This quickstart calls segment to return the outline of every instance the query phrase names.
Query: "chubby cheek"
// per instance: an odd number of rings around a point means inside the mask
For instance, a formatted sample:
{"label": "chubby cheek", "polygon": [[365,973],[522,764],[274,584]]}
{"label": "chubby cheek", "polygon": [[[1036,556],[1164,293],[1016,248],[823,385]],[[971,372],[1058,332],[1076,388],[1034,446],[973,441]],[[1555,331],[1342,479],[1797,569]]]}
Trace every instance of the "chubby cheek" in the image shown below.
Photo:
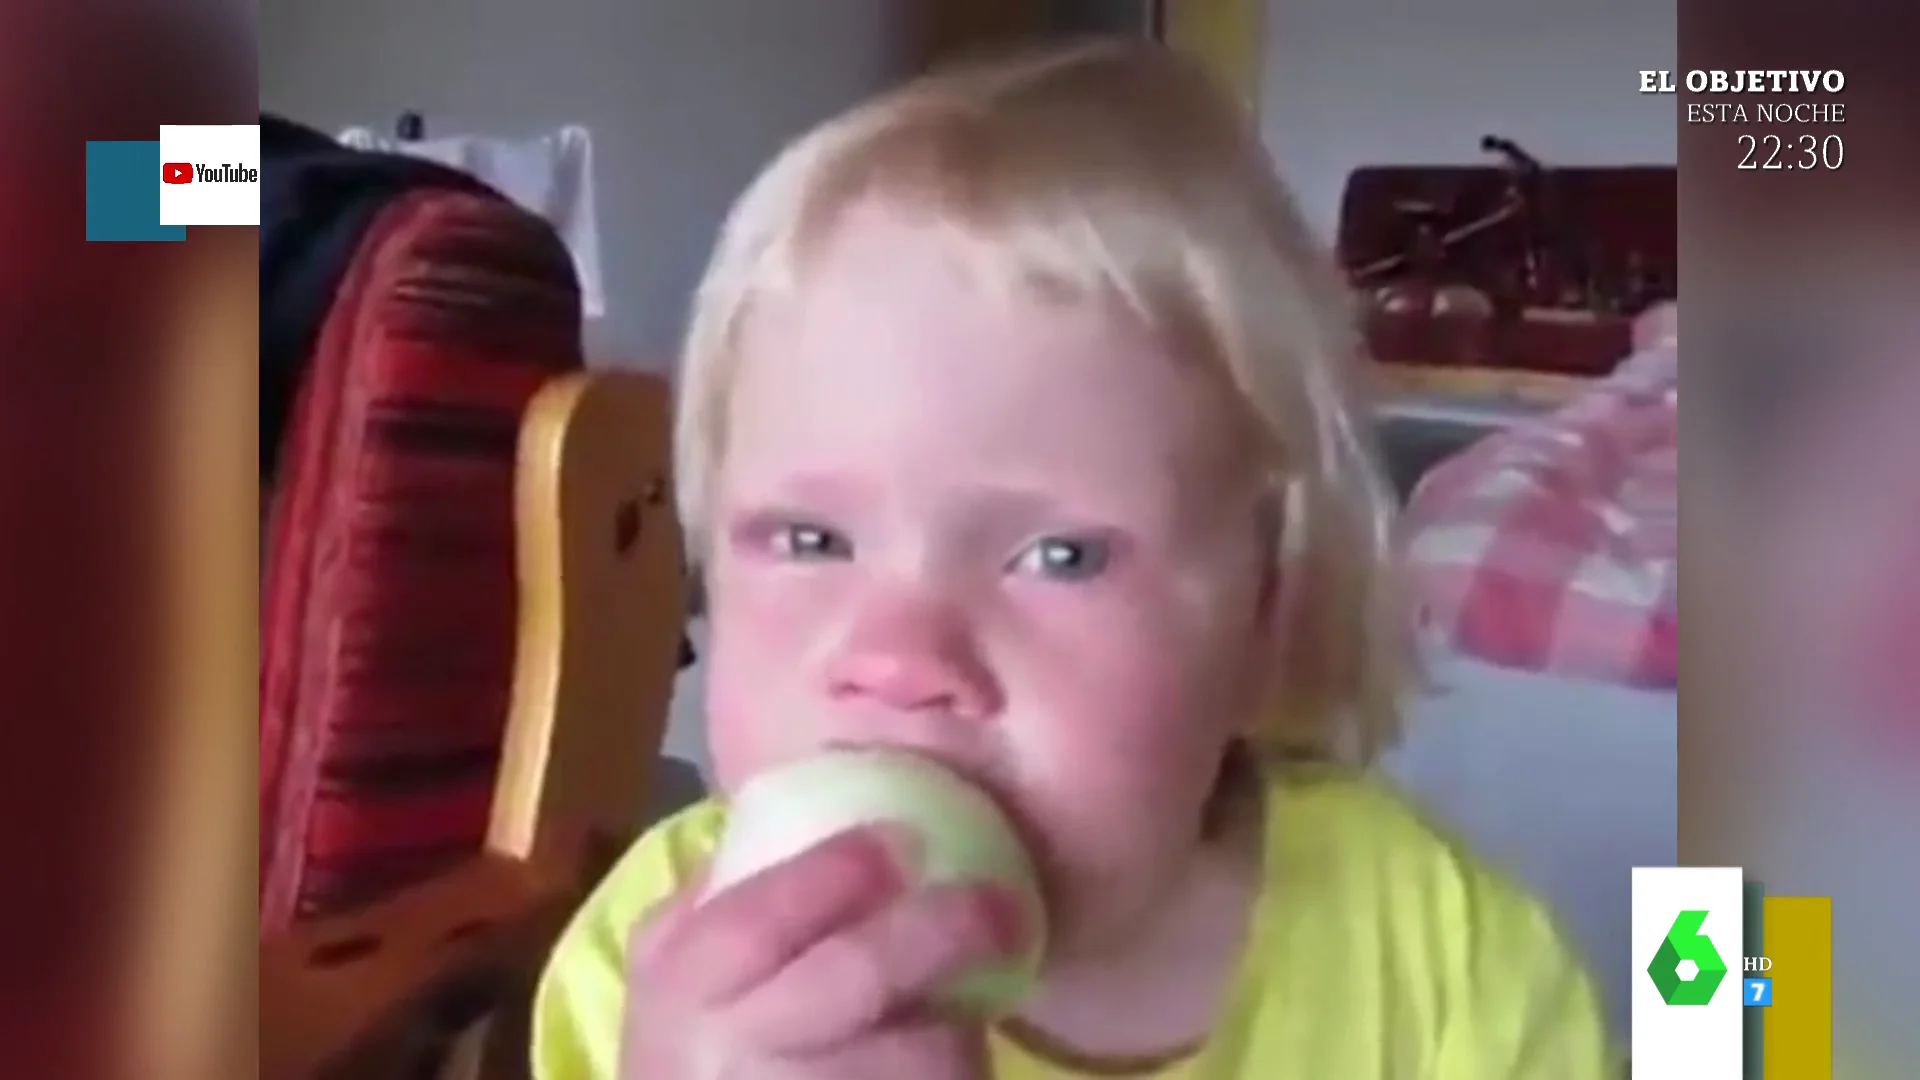
{"label": "chubby cheek", "polygon": [[1033,647],[1016,650],[1002,668],[1013,681],[1014,733],[1028,771],[1026,793],[1060,871],[1097,886],[1110,877],[1153,871],[1156,863],[1185,853],[1196,839],[1199,819],[1215,784],[1224,747],[1237,729],[1245,688],[1240,663],[1246,636],[1228,633],[1232,616],[1209,605],[1170,603],[1137,596],[1123,602],[1053,611],[1037,604]]}
{"label": "chubby cheek", "polygon": [[708,748],[715,779],[721,792],[734,793],[745,778],[782,757],[778,727],[769,722],[775,713],[756,664],[738,650],[722,648],[716,637],[711,650],[706,682],[706,717]]}
{"label": "chubby cheek", "polygon": [[798,582],[768,580],[754,568],[728,564],[723,558],[713,569],[705,693],[709,751],[720,790],[731,792],[748,776],[802,753],[813,741],[805,720],[817,711],[808,707],[808,656],[819,647],[821,602]]}
{"label": "chubby cheek", "polygon": [[1029,738],[1037,750],[1029,792],[1047,835],[1060,839],[1054,856],[1064,870],[1097,873],[1125,864],[1151,860],[1185,850],[1194,840],[1202,809],[1213,786],[1225,740],[1217,725],[1195,710],[1195,695],[1179,685],[1159,684],[1137,677],[1124,682],[1076,692],[1071,708],[1063,708]]}

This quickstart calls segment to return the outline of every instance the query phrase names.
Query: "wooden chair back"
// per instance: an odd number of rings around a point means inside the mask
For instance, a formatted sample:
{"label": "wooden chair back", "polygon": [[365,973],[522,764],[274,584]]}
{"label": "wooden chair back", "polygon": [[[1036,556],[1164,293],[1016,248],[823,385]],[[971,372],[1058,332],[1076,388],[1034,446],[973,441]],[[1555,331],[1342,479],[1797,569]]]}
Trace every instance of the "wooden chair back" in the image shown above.
{"label": "wooden chair back", "polygon": [[643,824],[677,670],[686,599],[681,543],[670,487],[669,393],[664,379],[632,373],[594,372],[558,378],[540,390],[527,412],[519,445],[516,509],[522,616],[513,698],[485,853],[454,871],[353,914],[307,922],[262,943],[260,961],[260,1069],[266,1080],[412,1080],[425,1075],[517,1080],[529,1076],[526,1023],[533,987],[555,936],[609,859]]}

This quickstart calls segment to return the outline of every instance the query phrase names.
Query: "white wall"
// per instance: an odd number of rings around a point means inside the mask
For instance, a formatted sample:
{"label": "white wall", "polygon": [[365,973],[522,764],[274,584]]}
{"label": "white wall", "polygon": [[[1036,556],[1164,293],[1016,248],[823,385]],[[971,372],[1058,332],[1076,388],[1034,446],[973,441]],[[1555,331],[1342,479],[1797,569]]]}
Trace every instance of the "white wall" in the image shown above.
{"label": "white wall", "polygon": [[1358,165],[1476,163],[1492,160],[1477,149],[1483,134],[1504,135],[1550,164],[1670,164],[1676,161],[1677,109],[1674,96],[1637,94],[1637,70],[1675,67],[1677,41],[1675,0],[1269,0],[1260,122],[1270,149],[1314,225],[1331,241],[1346,175]]}
{"label": "white wall", "polygon": [[356,124],[387,130],[400,112],[413,108],[425,115],[429,135],[477,131],[528,135],[578,121],[594,132],[608,315],[587,328],[593,359],[664,368],[675,354],[690,295],[726,207],[761,164],[794,134],[906,73],[902,18],[911,6],[896,0],[545,0],[262,0],[259,38],[261,106],[333,133]]}

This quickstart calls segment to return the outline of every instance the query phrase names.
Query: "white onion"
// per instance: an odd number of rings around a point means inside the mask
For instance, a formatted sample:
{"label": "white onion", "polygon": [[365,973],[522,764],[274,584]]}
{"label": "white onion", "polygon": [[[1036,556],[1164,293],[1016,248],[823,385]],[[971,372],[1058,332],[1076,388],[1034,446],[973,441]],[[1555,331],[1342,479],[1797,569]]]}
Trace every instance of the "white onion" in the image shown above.
{"label": "white onion", "polygon": [[828,751],[751,778],[730,800],[727,828],[710,870],[709,896],[853,827],[893,821],[913,830],[919,839],[917,886],[988,882],[1007,888],[1025,901],[1029,948],[1018,958],[987,963],[957,979],[939,995],[944,1002],[994,1016],[1012,1010],[1032,987],[1044,947],[1044,909],[1032,861],[1004,815],[988,795],[947,768],[915,753],[876,749]]}

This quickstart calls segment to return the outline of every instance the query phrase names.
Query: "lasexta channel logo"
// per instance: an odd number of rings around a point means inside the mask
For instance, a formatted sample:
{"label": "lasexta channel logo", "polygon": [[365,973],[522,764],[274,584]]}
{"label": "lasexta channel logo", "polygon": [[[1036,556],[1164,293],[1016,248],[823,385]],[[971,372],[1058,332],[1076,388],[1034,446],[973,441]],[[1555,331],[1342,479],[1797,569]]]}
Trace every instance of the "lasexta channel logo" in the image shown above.
{"label": "lasexta channel logo", "polygon": [[189,163],[169,162],[162,166],[162,182],[169,184],[182,184],[191,183],[194,178],[194,172],[193,165]]}
{"label": "lasexta channel logo", "polygon": [[[1682,910],[1674,921],[1646,970],[1662,998],[1668,1005],[1703,1006],[1711,1002],[1728,969],[1713,942],[1700,930],[1709,912],[1701,910]],[[1691,973],[1683,969],[1691,965]]]}

